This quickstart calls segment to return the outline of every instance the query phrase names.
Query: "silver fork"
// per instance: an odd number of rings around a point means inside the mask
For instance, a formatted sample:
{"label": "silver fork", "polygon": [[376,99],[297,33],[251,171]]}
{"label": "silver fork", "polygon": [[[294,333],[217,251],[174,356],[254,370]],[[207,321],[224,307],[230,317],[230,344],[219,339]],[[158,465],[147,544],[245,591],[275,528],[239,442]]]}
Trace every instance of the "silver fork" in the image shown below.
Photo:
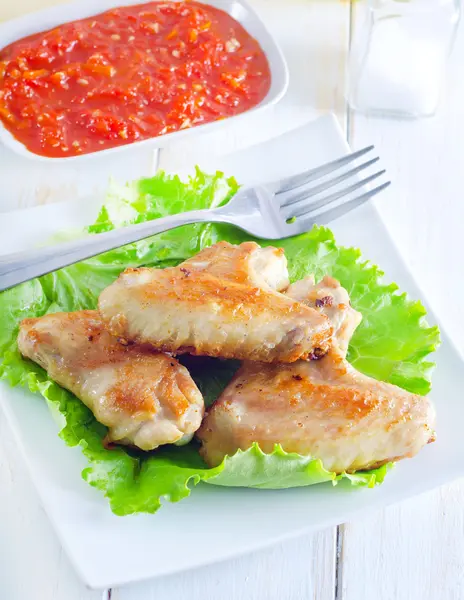
{"label": "silver fork", "polygon": [[[386,170],[379,171],[362,179],[356,178],[357,174],[379,161],[378,156],[339,174],[337,172],[373,150],[373,145],[363,149],[311,170],[270,184],[240,189],[226,205],[216,208],[186,212],[114,230],[67,243],[21,252],[0,257],[0,291],[107,251],[183,225],[202,222],[228,223],[236,226],[257,238],[278,239],[292,236],[308,231],[315,224],[324,225],[342,216],[363,204],[390,185],[389,181],[366,191],[361,189],[382,176]],[[334,176],[315,186],[306,187],[317,180],[333,174]],[[324,193],[344,182],[349,184],[328,194]],[[352,196],[355,191],[361,191],[361,195]]]}

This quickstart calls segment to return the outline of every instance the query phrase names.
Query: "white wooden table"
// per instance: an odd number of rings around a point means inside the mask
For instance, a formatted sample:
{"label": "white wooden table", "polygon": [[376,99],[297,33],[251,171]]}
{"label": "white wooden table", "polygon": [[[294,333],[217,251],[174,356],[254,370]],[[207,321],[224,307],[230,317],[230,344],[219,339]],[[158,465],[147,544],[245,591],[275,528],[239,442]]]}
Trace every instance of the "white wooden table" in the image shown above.
{"label": "white wooden table", "polygon": [[[464,216],[464,156],[463,152],[464,126],[464,25],[461,29],[451,63],[449,94],[437,117],[426,121],[402,122],[369,119],[349,113],[344,100],[345,66],[350,37],[358,19],[356,2],[329,0],[255,0],[254,4],[282,44],[290,64],[292,83],[287,100],[271,115],[238,125],[225,137],[217,133],[197,142],[205,147],[231,150],[274,135],[308,120],[316,110],[331,110],[337,114],[353,147],[375,143],[394,185],[380,201],[380,209],[395,239],[431,303],[463,351],[464,331],[460,301],[449,302],[450,298],[464,297],[462,227]],[[457,482],[439,490],[341,526],[285,543],[232,561],[143,584],[105,591],[102,598],[116,600],[363,600],[460,600],[464,599],[464,483]],[[76,577],[45,516],[8,428],[0,416],[0,600],[97,600],[103,593],[87,590]],[[54,0],[20,0],[16,2],[0,2],[0,21],[52,3]],[[198,151],[187,143],[161,151],[159,165],[171,167]],[[43,202],[47,195],[40,190],[30,198],[3,198],[0,212],[27,204]],[[0,178],[11,175],[11,156],[0,154]]]}

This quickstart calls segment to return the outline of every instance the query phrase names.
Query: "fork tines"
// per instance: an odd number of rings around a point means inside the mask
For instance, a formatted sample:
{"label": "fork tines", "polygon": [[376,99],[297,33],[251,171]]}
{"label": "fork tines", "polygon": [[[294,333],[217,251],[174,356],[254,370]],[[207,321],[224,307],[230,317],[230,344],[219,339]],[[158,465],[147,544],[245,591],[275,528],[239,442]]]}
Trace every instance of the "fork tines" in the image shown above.
{"label": "fork tines", "polygon": [[[298,175],[287,178],[278,188],[275,196],[279,202],[282,217],[288,220],[311,216],[320,211],[324,221],[332,220],[365,202],[390,185],[389,181],[370,189],[358,196],[353,197],[353,193],[369,185],[386,173],[385,169],[380,170],[362,179],[356,176],[379,161],[379,157],[372,158],[353,168],[338,174],[345,167],[373,150],[375,146],[370,146],[345,156],[332,162]],[[338,201],[342,201],[339,205],[326,211],[321,210]],[[305,187],[309,184],[325,177],[323,182],[315,186]],[[328,190],[339,187],[333,193],[323,194]],[[346,186],[340,186],[343,182],[351,183]],[[322,224],[322,218],[317,221]]]}

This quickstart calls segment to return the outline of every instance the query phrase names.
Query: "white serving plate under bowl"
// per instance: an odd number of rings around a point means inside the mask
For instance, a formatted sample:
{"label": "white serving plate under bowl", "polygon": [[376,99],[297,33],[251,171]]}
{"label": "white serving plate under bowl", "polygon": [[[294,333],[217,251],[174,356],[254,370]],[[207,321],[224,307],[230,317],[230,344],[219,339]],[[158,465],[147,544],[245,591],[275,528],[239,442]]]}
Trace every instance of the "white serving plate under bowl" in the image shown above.
{"label": "white serving plate under bowl", "polygon": [[[191,496],[176,504],[165,503],[157,513],[118,517],[112,514],[105,498],[81,479],[81,470],[87,466],[79,448],[68,448],[57,434],[57,428],[43,398],[0,382],[0,403],[21,449],[45,510],[64,548],[82,579],[92,588],[112,587],[208,564],[254,550],[280,540],[344,522],[361,513],[405,499],[462,476],[464,469],[464,446],[461,441],[464,406],[460,392],[464,387],[464,366],[462,360],[441,326],[443,342],[433,359],[437,363],[431,397],[436,406],[438,415],[437,441],[423,449],[416,458],[400,462],[388,475],[384,483],[375,489],[356,489],[343,484],[334,488],[330,483],[284,490],[266,490],[218,487],[202,483],[192,490]],[[198,157],[199,166],[209,172],[219,169],[247,186],[300,172],[341,156],[349,150],[335,118],[325,117],[267,142],[224,157]],[[380,265],[389,281],[395,281],[415,299],[425,300],[392,241],[374,205],[369,203],[332,223],[331,228],[339,244],[360,247],[365,257]],[[0,223],[0,255],[44,242],[55,231],[82,226],[94,220],[98,208],[95,198],[86,203],[74,201],[3,214]],[[438,321],[428,307],[430,324]]]}
{"label": "white serving plate under bowl", "polygon": [[[268,60],[271,73],[271,86],[268,93],[260,104],[235,116],[156,137],[108,149],[76,156],[52,158],[42,156],[31,152],[8,131],[0,120],[0,141],[6,146],[20,155],[47,162],[69,162],[83,161],[118,153],[129,152],[143,148],[148,150],[158,148],[178,139],[182,136],[190,136],[216,128],[224,127],[230,119],[236,119],[275,104],[283,97],[288,87],[289,77],[287,65],[280,48],[259,17],[246,0],[198,0],[203,3],[223,10],[237,21],[258,41]],[[45,9],[0,24],[0,49],[24,37],[53,28],[64,23],[82,19],[104,12],[114,7],[143,4],[145,0],[76,0],[76,1]]]}

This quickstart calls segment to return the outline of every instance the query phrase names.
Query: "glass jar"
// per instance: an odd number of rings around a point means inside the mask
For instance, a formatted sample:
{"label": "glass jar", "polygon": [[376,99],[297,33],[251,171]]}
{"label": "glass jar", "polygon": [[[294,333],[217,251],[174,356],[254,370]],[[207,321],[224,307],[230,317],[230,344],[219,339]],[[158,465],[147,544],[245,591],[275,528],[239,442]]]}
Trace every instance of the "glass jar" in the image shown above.
{"label": "glass jar", "polygon": [[353,37],[350,53],[347,98],[352,109],[376,115],[417,118],[434,115],[439,104],[447,60],[453,45],[460,15],[460,0],[367,0],[364,4],[358,3],[356,10],[364,10],[365,14]]}

